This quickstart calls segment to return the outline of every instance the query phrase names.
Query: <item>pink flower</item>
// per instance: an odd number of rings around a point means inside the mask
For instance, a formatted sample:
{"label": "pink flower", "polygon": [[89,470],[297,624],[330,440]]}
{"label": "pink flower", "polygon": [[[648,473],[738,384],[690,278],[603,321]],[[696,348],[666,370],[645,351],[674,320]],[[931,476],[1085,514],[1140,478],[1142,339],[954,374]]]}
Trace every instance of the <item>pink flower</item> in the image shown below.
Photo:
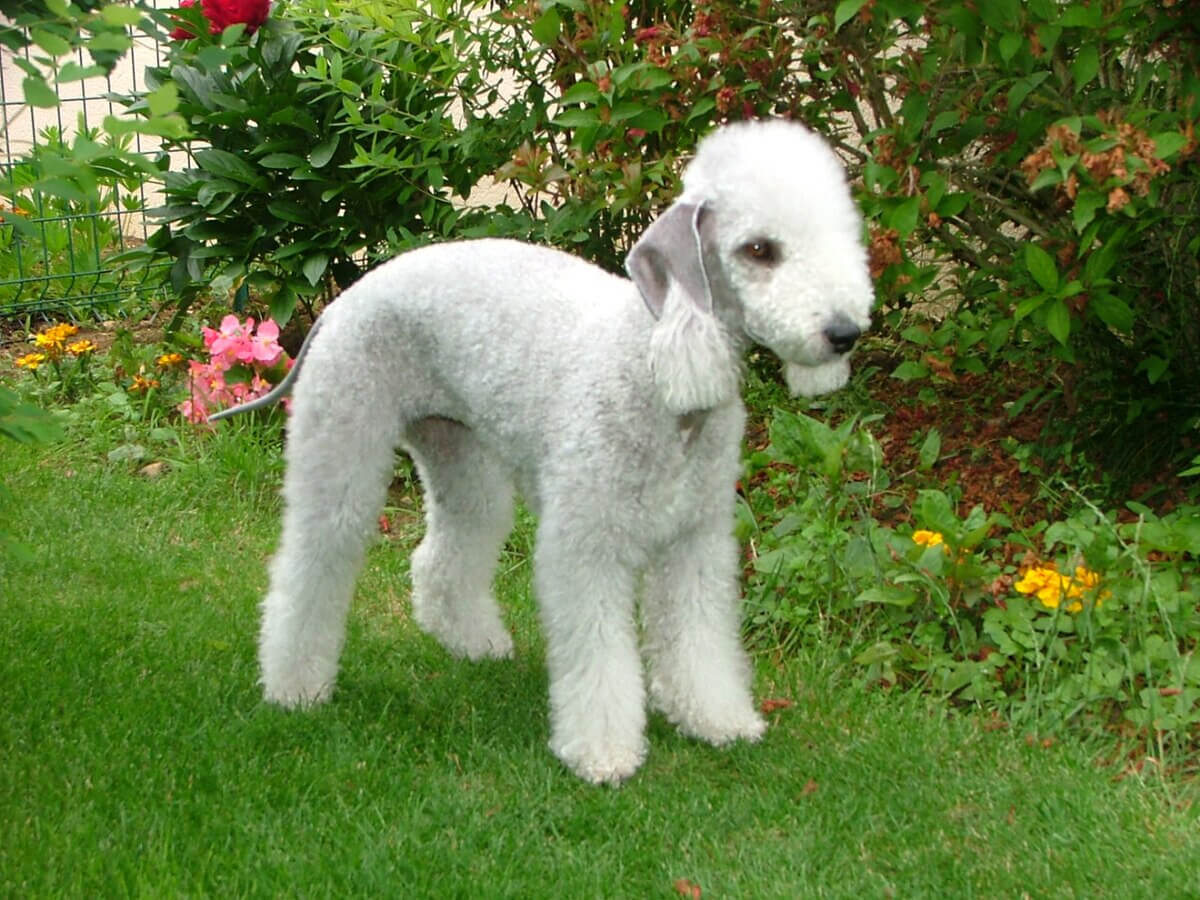
{"label": "pink flower", "polygon": [[[207,422],[210,412],[256,399],[270,391],[273,385],[264,378],[264,372],[282,364],[286,370],[294,364],[278,344],[279,326],[269,319],[259,323],[256,330],[253,318],[248,317],[243,324],[232,313],[223,318],[218,329],[203,327],[203,339],[210,356],[208,363],[193,360],[189,364],[188,382],[190,397],[177,407],[184,417],[195,423]],[[243,379],[248,368],[250,380],[227,380],[227,376],[235,366]],[[285,401],[284,408],[290,410],[290,405]]]}
{"label": "pink flower", "polygon": [[259,324],[256,334],[248,341],[250,359],[239,356],[245,362],[254,362],[266,368],[274,366],[279,360],[283,353],[283,349],[278,345],[279,327],[273,320],[269,319]]}

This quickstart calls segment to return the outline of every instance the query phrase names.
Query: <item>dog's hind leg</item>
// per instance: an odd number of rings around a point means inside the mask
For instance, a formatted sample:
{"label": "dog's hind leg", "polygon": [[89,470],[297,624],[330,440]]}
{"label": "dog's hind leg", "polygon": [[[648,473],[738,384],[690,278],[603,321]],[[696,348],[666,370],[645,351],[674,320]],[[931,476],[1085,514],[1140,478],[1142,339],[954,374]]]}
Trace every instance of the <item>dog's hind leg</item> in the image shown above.
{"label": "dog's hind leg", "polygon": [[259,651],[265,699],[287,706],[311,704],[327,699],[333,688],[344,637],[347,612],[368,539],[373,532],[394,468],[395,429],[380,428],[377,411],[366,405],[348,405],[332,412],[317,403],[299,403],[289,425],[284,488],[285,509],[280,546],[270,566],[270,587],[264,602]]}
{"label": "dog's hind leg", "polygon": [[438,639],[449,652],[472,659],[509,657],[514,647],[492,593],[492,579],[501,547],[513,524],[513,486],[508,471],[483,447],[469,428],[448,419],[428,418],[407,428],[403,442],[412,455],[423,483],[427,531],[411,559],[413,617],[422,630]]}
{"label": "dog's hind leg", "polygon": [[[651,704],[662,712],[685,733],[720,746],[736,739],[758,740],[764,730],[764,722],[752,703],[750,662],[740,640],[740,607],[736,574],[739,561],[738,547],[733,537],[722,530],[702,530],[674,542],[646,572],[642,604],[645,654],[648,666]],[[725,516],[713,520],[725,524],[733,517]]]}

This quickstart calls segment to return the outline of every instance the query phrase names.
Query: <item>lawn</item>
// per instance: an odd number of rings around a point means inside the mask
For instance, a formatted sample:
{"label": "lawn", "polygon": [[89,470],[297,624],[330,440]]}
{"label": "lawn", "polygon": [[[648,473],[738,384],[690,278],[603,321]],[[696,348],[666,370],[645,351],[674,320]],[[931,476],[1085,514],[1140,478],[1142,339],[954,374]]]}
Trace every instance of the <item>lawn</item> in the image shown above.
{"label": "lawn", "polygon": [[371,551],[352,614],[339,689],[332,705],[310,713],[286,713],[261,703],[255,681],[256,607],[277,528],[278,448],[242,425],[166,454],[174,461],[156,478],[108,460],[88,440],[37,450],[7,442],[0,457],[0,523],[28,552],[0,557],[0,678],[5,703],[0,725],[0,893],[10,896],[334,895],[576,897],[813,897],[825,896],[1150,897],[1200,895],[1200,843],[1194,783],[1146,767],[1122,778],[1105,738],[1070,737],[1044,743],[910,691],[863,690],[840,656],[814,648],[758,656],[758,696],[794,703],[770,713],[771,729],[761,745],[719,750],[681,738],[660,718],[651,718],[649,763],[619,790],[590,788],[567,773],[548,751],[542,645],[529,595],[527,527],[517,530],[498,583],[516,635],[517,659],[479,665],[453,660],[408,621],[406,554],[419,530],[416,496],[398,489],[388,511],[390,530]]}

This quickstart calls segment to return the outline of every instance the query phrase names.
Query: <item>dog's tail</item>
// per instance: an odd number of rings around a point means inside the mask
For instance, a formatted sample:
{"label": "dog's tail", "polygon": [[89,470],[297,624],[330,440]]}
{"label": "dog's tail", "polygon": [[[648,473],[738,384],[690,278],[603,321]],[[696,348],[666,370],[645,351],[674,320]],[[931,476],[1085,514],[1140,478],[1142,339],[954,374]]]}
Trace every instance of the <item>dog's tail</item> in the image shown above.
{"label": "dog's tail", "polygon": [[306,337],[293,365],[280,382],[265,395],[238,406],[226,409],[209,416],[208,421],[213,422],[242,413],[264,408],[277,402],[291,390],[298,375],[311,342],[320,329],[323,319],[319,317]]}

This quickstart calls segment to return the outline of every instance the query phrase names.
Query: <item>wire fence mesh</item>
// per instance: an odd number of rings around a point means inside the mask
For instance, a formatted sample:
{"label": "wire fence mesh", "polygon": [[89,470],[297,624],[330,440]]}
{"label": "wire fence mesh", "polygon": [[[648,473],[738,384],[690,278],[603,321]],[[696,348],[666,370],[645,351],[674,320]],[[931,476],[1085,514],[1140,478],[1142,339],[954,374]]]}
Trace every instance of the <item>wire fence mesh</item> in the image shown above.
{"label": "wire fence mesh", "polygon": [[[41,155],[51,150],[69,155],[79,138],[103,140],[100,129],[105,115],[117,115],[124,109],[113,97],[140,89],[145,67],[160,63],[161,49],[157,42],[135,34],[134,44],[108,75],[57,84],[58,107],[40,108],[25,103],[20,56],[29,63],[39,51],[32,46],[20,51],[3,50],[0,60],[0,202],[6,215],[22,218],[24,228],[0,223],[0,317],[70,314],[83,315],[161,288],[163,270],[151,268],[132,274],[111,261],[116,254],[144,242],[153,226],[146,211],[158,204],[153,185],[122,179],[120,172],[98,178],[96,187],[71,200],[40,192],[32,185]],[[131,150],[151,154],[158,149],[157,138],[135,135],[128,138]],[[81,68],[92,64],[80,49],[75,61]]]}

